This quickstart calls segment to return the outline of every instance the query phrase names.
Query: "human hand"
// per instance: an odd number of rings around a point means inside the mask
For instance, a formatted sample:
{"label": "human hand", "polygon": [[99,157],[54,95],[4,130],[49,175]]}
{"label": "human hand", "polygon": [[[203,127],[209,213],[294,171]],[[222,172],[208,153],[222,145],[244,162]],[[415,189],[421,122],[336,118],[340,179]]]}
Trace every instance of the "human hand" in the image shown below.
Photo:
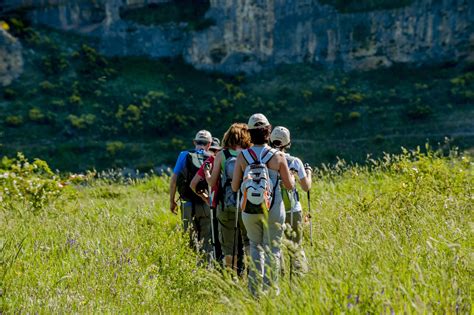
{"label": "human hand", "polygon": [[170,203],[170,211],[174,214],[176,215],[177,213],[177,206],[178,206],[175,200],[172,200]]}

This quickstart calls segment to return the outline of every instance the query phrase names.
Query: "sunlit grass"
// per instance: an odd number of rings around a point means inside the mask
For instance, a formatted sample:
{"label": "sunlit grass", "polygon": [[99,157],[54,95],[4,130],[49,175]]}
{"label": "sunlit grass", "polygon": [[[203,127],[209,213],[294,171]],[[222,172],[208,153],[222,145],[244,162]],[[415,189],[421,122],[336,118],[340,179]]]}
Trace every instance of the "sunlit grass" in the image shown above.
{"label": "sunlit grass", "polygon": [[[472,312],[473,232],[473,165],[468,157],[443,158],[432,154],[407,153],[401,157],[389,156],[366,167],[348,166],[340,162],[337,167],[319,171],[312,190],[313,246],[309,244],[309,227],[305,227],[305,248],[310,264],[310,272],[302,278],[283,278],[279,297],[271,294],[256,301],[247,293],[245,278],[234,283],[229,278],[196,263],[200,260],[187,246],[187,239],[182,235],[178,217],[168,213],[167,178],[154,178],[131,182],[127,185],[96,181],[65,193],[61,199],[37,214],[17,212],[0,207],[1,312],[48,313],[92,312],[213,313],[338,313],[345,312],[368,313],[468,313]],[[302,205],[307,209],[306,198]]]}

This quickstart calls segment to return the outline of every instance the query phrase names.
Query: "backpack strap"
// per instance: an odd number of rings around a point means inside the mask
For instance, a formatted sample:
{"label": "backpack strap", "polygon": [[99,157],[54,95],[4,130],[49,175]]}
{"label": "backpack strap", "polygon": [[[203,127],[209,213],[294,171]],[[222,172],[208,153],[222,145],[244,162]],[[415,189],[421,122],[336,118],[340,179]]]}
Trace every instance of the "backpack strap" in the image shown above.
{"label": "backpack strap", "polygon": [[229,149],[225,149],[223,150],[222,151],[223,157],[221,165],[222,170],[224,170],[226,161],[232,157],[233,157],[233,156]]}
{"label": "backpack strap", "polygon": [[269,149],[265,151],[261,159],[261,162],[265,164],[267,164],[272,157],[273,157],[276,152],[276,150],[274,149]]}
{"label": "backpack strap", "polygon": [[242,154],[248,165],[255,163],[255,162],[257,159],[255,152],[251,149],[250,148],[245,150],[244,151],[243,149]]}

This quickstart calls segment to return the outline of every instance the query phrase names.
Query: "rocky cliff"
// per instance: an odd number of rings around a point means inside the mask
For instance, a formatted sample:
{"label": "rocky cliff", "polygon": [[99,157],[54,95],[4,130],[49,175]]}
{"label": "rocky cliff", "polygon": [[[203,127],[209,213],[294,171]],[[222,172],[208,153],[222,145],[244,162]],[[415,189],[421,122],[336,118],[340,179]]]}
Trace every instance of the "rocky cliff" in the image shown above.
{"label": "rocky cliff", "polygon": [[338,13],[333,7],[320,5],[316,0],[276,0],[258,1],[212,0],[209,15],[217,21],[216,26],[204,32],[194,35],[185,52],[186,60],[201,69],[248,72],[283,63],[307,62],[350,69],[370,69],[395,63],[433,63],[463,60],[472,56],[474,44],[474,0],[420,0],[407,7],[395,10],[345,14]]}
{"label": "rocky cliff", "polygon": [[23,66],[22,47],[19,41],[13,37],[4,29],[0,28],[0,86],[4,86],[8,85],[15,79],[19,77],[23,70]]}
{"label": "rocky cliff", "polygon": [[187,62],[201,69],[234,73],[243,71],[249,73],[280,64],[306,62],[347,69],[370,69],[389,66],[395,63],[429,64],[450,61],[474,60],[474,0],[415,0],[412,5],[400,9],[355,13],[340,13],[332,6],[322,5],[316,0],[211,0],[206,17],[215,20],[215,25],[198,32],[190,32],[184,23],[171,23],[155,26],[146,26],[120,19],[120,10],[132,6],[142,6],[152,2],[166,2],[166,0],[147,1],[143,0],[119,0],[87,1],[74,0],[43,8],[37,7],[30,15],[33,21],[68,30],[73,30],[99,37],[101,51],[108,55],[142,55],[154,57],[164,57],[183,56]]}

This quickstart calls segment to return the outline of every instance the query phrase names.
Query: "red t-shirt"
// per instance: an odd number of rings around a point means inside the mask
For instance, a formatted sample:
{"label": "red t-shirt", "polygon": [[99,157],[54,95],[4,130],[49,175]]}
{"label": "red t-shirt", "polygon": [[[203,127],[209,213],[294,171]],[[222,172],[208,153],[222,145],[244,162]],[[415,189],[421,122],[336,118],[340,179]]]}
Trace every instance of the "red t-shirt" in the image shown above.
{"label": "red t-shirt", "polygon": [[[205,170],[204,170],[206,163],[209,163],[211,166],[211,171],[214,161],[215,157],[214,156],[210,156],[203,164],[200,168],[197,173],[204,181],[205,179]],[[219,184],[219,180],[216,185],[212,187],[211,191],[211,195],[214,197],[215,196],[216,198],[212,198],[212,203],[211,207],[213,208],[217,207],[218,201],[218,197],[217,199],[218,194],[220,185]]]}

